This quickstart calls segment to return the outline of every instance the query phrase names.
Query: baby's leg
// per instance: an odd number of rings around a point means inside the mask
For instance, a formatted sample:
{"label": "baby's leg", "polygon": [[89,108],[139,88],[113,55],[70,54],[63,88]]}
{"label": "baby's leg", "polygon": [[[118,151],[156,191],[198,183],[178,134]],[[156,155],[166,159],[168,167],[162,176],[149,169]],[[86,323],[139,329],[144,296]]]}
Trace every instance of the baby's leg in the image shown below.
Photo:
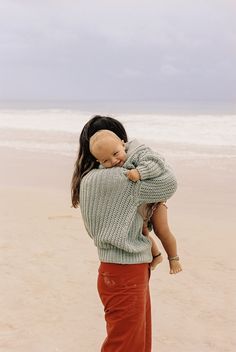
{"label": "baby's leg", "polygon": [[151,241],[152,243],[151,252],[152,250],[153,261],[151,263],[151,269],[154,270],[158,264],[160,264],[162,262],[163,258],[159,249],[158,248],[156,241],[150,236],[152,235],[148,235],[148,237]]}
{"label": "baby's leg", "polygon": [[[177,256],[177,247],[176,240],[169,228],[167,214],[167,206],[163,203],[159,203],[155,210],[154,208],[153,214],[151,220],[153,227],[154,232],[158,237],[161,241],[164,248],[169,258],[173,260],[169,260],[170,268],[170,272],[171,274],[175,274],[182,270],[182,269]],[[176,259],[172,259],[176,257]]]}

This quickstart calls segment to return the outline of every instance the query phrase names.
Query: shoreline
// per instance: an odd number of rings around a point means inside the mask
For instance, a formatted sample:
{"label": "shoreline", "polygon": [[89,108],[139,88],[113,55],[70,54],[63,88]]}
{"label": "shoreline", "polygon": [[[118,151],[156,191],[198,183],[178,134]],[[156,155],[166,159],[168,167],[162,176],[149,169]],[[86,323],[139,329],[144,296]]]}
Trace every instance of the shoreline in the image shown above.
{"label": "shoreline", "polygon": [[78,110],[83,110],[91,114],[95,111],[112,111],[116,113],[126,113],[133,112],[142,114],[146,112],[154,113],[175,114],[191,114],[194,108],[196,114],[220,114],[225,113],[235,115],[236,113],[236,106],[234,101],[213,101],[207,102],[203,100],[198,100],[177,102],[172,100],[170,101],[163,101],[149,100],[145,101],[141,100],[130,100],[126,101],[122,100],[66,100],[65,101],[52,99],[50,100],[10,100],[0,101],[0,109],[5,110],[21,110],[30,109],[34,110],[43,109],[51,109]]}

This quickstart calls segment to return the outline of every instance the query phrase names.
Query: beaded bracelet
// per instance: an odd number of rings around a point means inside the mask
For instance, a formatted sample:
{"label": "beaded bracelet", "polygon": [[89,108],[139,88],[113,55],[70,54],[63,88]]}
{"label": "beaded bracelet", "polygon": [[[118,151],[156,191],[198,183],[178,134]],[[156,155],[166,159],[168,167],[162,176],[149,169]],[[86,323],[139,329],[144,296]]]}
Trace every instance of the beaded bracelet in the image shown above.
{"label": "beaded bracelet", "polygon": [[179,261],[179,256],[176,256],[172,257],[168,257],[169,262],[170,261],[175,261],[173,260]]}

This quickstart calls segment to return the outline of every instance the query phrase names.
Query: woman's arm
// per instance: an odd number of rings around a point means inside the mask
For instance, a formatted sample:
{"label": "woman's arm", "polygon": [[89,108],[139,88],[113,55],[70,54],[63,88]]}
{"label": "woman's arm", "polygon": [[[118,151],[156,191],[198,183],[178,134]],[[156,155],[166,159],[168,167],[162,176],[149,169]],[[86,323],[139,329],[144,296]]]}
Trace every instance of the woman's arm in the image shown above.
{"label": "woman's arm", "polygon": [[177,188],[177,181],[175,176],[173,172],[170,168],[167,168],[161,175],[155,178],[144,180],[139,181],[133,185],[137,186],[136,191],[137,198],[140,203],[144,202],[148,203],[163,202],[170,198],[175,192]]}

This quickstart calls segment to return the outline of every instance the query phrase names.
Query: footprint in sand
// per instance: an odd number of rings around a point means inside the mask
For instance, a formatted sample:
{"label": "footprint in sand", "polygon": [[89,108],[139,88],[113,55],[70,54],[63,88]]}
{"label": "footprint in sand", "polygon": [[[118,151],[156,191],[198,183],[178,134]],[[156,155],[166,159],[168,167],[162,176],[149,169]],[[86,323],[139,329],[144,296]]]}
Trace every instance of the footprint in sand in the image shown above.
{"label": "footprint in sand", "polygon": [[16,328],[11,324],[10,323],[6,323],[0,322],[0,336],[5,336],[13,333],[14,331],[15,333]]}

